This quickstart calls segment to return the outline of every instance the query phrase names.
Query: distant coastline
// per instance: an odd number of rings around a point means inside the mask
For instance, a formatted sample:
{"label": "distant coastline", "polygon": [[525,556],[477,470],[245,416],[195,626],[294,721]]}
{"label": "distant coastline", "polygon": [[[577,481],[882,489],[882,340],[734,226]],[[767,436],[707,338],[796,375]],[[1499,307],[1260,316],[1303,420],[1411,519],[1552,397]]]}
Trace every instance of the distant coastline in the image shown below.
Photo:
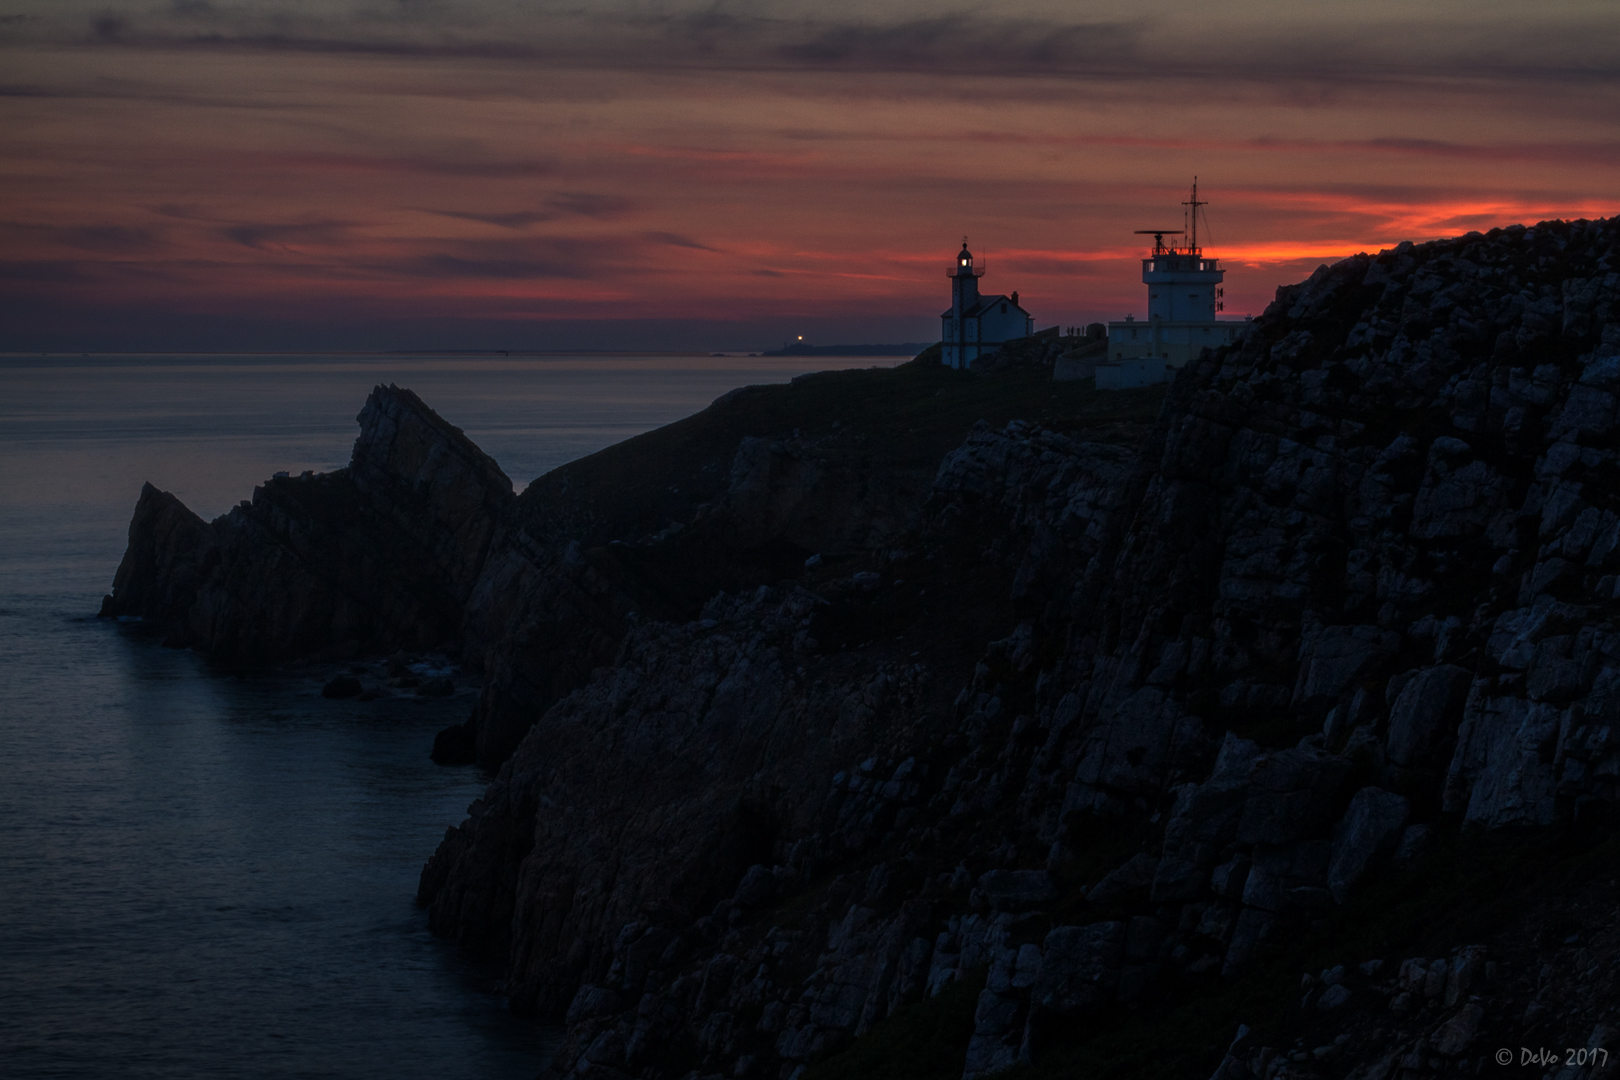
{"label": "distant coastline", "polygon": [[895,344],[825,345],[819,346],[800,343],[786,344],[780,349],[764,351],[760,355],[769,357],[776,356],[915,356],[933,343],[914,343]]}

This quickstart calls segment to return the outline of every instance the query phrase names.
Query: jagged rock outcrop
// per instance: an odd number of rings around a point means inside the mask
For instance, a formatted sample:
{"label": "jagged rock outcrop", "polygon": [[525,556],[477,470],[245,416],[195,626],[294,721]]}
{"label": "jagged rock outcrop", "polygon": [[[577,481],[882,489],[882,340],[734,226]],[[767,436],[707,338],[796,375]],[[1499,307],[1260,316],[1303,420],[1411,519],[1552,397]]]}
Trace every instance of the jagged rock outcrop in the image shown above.
{"label": "jagged rock outcrop", "polygon": [[106,616],[135,616],[161,624],[171,644],[195,646],[221,662],[258,664],[304,654],[339,656],[458,645],[464,605],[483,564],[496,526],[512,497],[511,483],[492,460],[406,389],[376,387],[359,416],[361,427],[349,468],[333,473],[278,477],[255,489],[252,499],[206,525],[173,497],[146,485],[130,528],[129,548],[101,613]]}
{"label": "jagged rock outcrop", "polygon": [[218,565],[220,544],[213,530],[175,496],[144,483],[129,528],[129,544],[115,576],[112,594],[104,598],[100,616],[150,620],[167,630],[167,638],[176,645],[185,643],[189,611],[200,587]]}

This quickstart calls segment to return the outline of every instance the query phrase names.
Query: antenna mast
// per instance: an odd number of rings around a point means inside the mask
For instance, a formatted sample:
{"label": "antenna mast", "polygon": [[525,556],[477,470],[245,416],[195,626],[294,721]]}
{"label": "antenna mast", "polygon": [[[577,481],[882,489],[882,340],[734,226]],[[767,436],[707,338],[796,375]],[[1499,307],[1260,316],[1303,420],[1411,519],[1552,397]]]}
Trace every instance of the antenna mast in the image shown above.
{"label": "antenna mast", "polygon": [[1197,197],[1197,176],[1195,175],[1192,186],[1191,197],[1189,201],[1183,201],[1182,206],[1190,208],[1184,217],[1190,218],[1190,253],[1196,254],[1200,252],[1197,240],[1197,220],[1199,207],[1208,205],[1207,201],[1200,201]]}

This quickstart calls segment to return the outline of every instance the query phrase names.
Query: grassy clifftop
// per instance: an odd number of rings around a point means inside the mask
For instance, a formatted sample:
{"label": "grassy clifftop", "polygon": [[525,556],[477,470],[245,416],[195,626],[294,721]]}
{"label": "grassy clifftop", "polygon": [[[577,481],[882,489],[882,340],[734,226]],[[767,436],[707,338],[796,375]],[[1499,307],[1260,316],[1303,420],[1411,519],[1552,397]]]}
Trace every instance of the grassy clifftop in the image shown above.
{"label": "grassy clifftop", "polygon": [[720,496],[729,484],[731,463],[742,438],[794,440],[811,447],[817,458],[833,463],[870,462],[883,468],[884,482],[915,498],[926,490],[940,461],[981,420],[998,427],[1018,418],[1060,431],[1086,430],[1088,439],[1108,442],[1112,425],[1152,422],[1164,397],[1164,388],[1098,393],[1090,381],[1056,383],[1046,368],[1013,369],[986,376],[945,368],[938,363],[935,349],[897,367],[825,371],[800,377],[785,385],[748,386],[732,391],[701,412],[565,465],[533,481],[518,501],[531,522],[541,516],[586,544],[654,532],[673,521],[688,521],[698,506]]}

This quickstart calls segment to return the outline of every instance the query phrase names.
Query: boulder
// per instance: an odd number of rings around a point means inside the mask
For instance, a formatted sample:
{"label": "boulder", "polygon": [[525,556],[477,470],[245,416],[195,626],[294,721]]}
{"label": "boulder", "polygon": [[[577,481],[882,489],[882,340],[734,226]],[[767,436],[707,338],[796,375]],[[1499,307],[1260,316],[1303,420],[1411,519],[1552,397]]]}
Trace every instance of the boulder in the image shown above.
{"label": "boulder", "polygon": [[1435,1051],[1447,1057],[1456,1057],[1470,1045],[1477,1034],[1484,1015],[1483,1009],[1478,1004],[1468,1003],[1440,1027],[1433,1036],[1432,1045]]}
{"label": "boulder", "polygon": [[776,895],[776,878],[770,869],[762,865],[755,864],[745,873],[734,894],[734,901],[741,906],[753,908],[766,906]]}
{"label": "boulder", "polygon": [[992,870],[979,877],[978,890],[993,908],[1000,911],[1025,911],[1040,907],[1056,899],[1058,890],[1050,874],[1044,870],[1019,871],[1003,870]]}
{"label": "boulder", "polygon": [[1087,892],[1087,897],[1092,903],[1103,904],[1114,902],[1131,896],[1150,887],[1153,883],[1159,866],[1159,858],[1149,853],[1141,852],[1110,872]]}
{"label": "boulder", "polygon": [[610,989],[586,983],[580,986],[566,1012],[565,1022],[570,1026],[595,1018],[615,1015],[622,1010],[622,1004],[618,995]]}
{"label": "boulder", "polygon": [[1254,851],[1253,862],[1242,893],[1243,904],[1271,912],[1292,912],[1320,906],[1331,847],[1327,841],[1311,840],[1282,845],[1259,845]]}
{"label": "boulder", "polygon": [[1118,983],[1127,937],[1125,923],[1103,922],[1084,926],[1059,926],[1048,933],[1043,944],[1040,967],[1031,989],[1031,1009],[1045,1014],[1072,1015],[1095,1010],[1110,1001]]}
{"label": "boulder", "polygon": [[1242,910],[1234,927],[1222,967],[1222,976],[1230,975],[1243,968],[1252,958],[1258,943],[1268,937],[1277,917],[1269,911],[1250,907]]}
{"label": "boulder", "polygon": [[1318,1008],[1325,1011],[1338,1008],[1349,1002],[1352,996],[1352,992],[1342,984],[1334,984],[1326,989],[1318,999],[1316,1003]]}
{"label": "boulder", "polygon": [[1398,865],[1408,865],[1423,857],[1435,843],[1434,829],[1428,825],[1420,824],[1408,826],[1403,832],[1394,852],[1394,862]]}
{"label": "boulder", "polygon": [[1460,717],[1472,676],[1467,670],[1453,665],[1438,665],[1420,671],[1407,680],[1392,703],[1387,744],[1389,759],[1399,765],[1412,765],[1420,762]]}
{"label": "boulder", "polygon": [[455,687],[453,681],[447,677],[437,677],[423,680],[415,690],[420,696],[429,698],[450,696],[454,693]]}
{"label": "boulder", "polygon": [[1394,653],[1400,642],[1399,635],[1373,626],[1329,626],[1323,628],[1303,650],[1293,699],[1296,706],[1318,704],[1324,708],[1341,694],[1357,678]]}
{"label": "boulder", "polygon": [[988,988],[981,992],[975,1013],[974,1030],[969,1042],[962,1076],[964,1080],[971,1080],[1001,1072],[1013,1066],[1017,1060],[1021,1029],[1018,1023],[1021,1002],[1016,998],[999,995]]}
{"label": "boulder", "polygon": [[1281,844],[1316,831],[1326,825],[1340,785],[1349,772],[1350,761],[1305,745],[1261,756],[1251,765],[1247,779],[1248,794],[1237,827],[1236,838],[1240,843]]}
{"label": "boulder", "polygon": [[1331,860],[1328,871],[1328,887],[1336,900],[1342,904],[1349,892],[1375,860],[1392,854],[1402,837],[1410,812],[1408,801],[1404,797],[1373,787],[1366,787],[1357,792],[1335,830]]}
{"label": "boulder", "polygon": [[1463,810],[1465,820],[1493,827],[1521,824],[1548,825],[1557,821],[1556,782],[1553,750],[1568,713],[1553,705],[1516,697],[1482,698],[1470,702],[1458,734],[1456,746],[1446,781],[1443,808],[1449,811]]}

